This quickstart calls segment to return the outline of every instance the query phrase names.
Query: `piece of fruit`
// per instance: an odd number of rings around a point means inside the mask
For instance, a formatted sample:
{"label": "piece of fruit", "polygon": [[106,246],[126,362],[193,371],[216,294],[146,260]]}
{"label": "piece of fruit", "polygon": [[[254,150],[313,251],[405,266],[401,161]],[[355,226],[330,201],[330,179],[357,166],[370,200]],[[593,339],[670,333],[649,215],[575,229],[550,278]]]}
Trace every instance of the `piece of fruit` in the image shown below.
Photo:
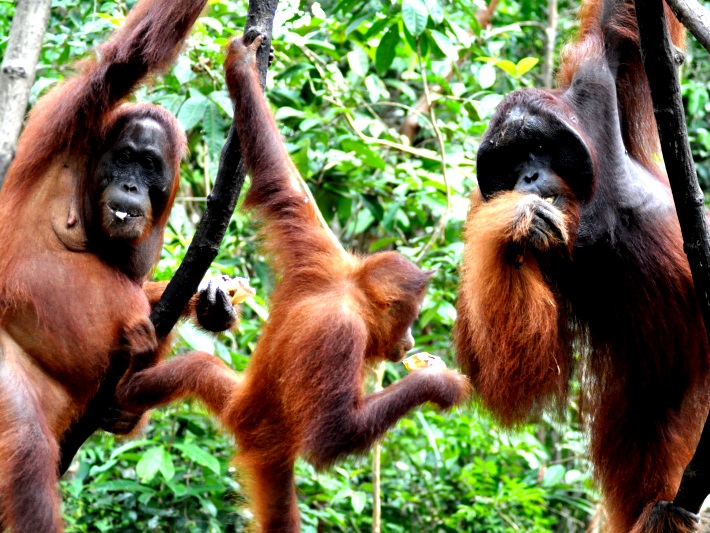
{"label": "piece of fruit", "polygon": [[443,369],[447,366],[440,357],[424,352],[420,352],[404,359],[402,362],[406,369],[411,372],[425,368],[432,367]]}

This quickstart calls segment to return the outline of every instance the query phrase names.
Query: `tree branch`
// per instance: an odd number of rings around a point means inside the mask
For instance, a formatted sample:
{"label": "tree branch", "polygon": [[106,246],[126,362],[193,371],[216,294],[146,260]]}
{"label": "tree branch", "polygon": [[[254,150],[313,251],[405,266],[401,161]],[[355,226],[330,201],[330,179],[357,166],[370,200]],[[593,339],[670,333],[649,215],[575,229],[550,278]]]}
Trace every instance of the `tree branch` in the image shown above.
{"label": "tree branch", "polygon": [[18,0],[9,34],[7,46],[0,70],[0,189],[7,171],[14,157],[16,145],[24,120],[31,88],[34,82],[37,63],[39,59],[43,37],[47,28],[51,6],[51,0]]}
{"label": "tree branch", "polygon": [[543,83],[546,88],[551,88],[554,80],[554,54],[557,35],[558,19],[558,0],[548,0],[548,16],[547,25],[545,31],[546,38],[545,43],[543,69]]}
{"label": "tree branch", "polygon": [[[664,12],[662,0],[636,0],[636,11],[643,62],[650,88],[663,156],[683,237],[684,247],[689,263],[701,314],[707,331],[710,324],[710,238],[707,227],[703,193],[699,187],[688,140],[677,69]],[[710,492],[710,427],[706,425],[694,457],[686,469],[675,501],[675,505],[697,514],[703,501]]]}
{"label": "tree branch", "polygon": [[702,46],[710,53],[710,13],[696,0],[667,0],[667,3],[677,18],[693,35]]}
{"label": "tree branch", "polygon": [[[233,122],[221,154],[219,168],[214,187],[208,197],[205,211],[182,263],[167,287],[161,299],[154,308],[150,316],[159,338],[165,338],[174,326],[191,297],[196,291],[207,270],[219,251],[221,243],[234,210],[245,179],[246,171],[242,161],[242,156],[235,122]],[[245,31],[255,27],[266,36],[258,52],[257,61],[262,89],[265,85],[272,34],[274,17],[279,0],[250,0]]]}

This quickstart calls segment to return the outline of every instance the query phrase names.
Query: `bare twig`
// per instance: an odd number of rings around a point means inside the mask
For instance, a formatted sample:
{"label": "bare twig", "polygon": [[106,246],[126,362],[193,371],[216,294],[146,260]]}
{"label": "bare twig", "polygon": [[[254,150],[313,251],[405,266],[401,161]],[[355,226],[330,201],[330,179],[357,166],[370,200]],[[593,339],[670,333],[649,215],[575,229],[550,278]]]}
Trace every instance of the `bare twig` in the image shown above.
{"label": "bare twig", "polygon": [[557,32],[558,18],[558,0],[548,0],[548,18],[547,25],[545,29],[546,38],[545,45],[543,71],[543,83],[546,88],[552,88],[554,68],[554,55]]}
{"label": "bare twig", "polygon": [[435,137],[439,146],[439,155],[442,169],[441,173],[445,188],[446,194],[446,208],[444,213],[435,227],[429,240],[421,250],[417,258],[417,262],[420,262],[442,233],[451,214],[451,193],[448,178],[447,169],[446,150],[443,137],[437,123],[428,83],[427,79],[426,68],[422,57],[420,44],[417,40],[417,51],[421,74],[426,104]]}
{"label": "bare twig", "polygon": [[37,63],[39,59],[43,37],[46,31],[50,14],[51,0],[17,0],[14,17],[11,26],[6,50],[0,70],[0,188],[2,186],[6,173],[14,157],[16,144],[23,124],[31,88],[34,82]]}

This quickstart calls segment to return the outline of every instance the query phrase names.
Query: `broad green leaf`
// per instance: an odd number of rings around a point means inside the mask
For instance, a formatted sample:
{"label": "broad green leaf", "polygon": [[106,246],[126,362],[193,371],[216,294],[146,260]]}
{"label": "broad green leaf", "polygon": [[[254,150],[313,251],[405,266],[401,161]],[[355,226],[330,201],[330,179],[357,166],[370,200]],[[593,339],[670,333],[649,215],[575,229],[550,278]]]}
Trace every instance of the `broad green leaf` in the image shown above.
{"label": "broad green leaf", "polygon": [[565,467],[561,464],[557,464],[549,467],[545,472],[542,481],[542,485],[546,487],[550,487],[560,482],[564,478],[566,471]]}
{"label": "broad green leaf", "polygon": [[441,24],[444,20],[445,14],[441,4],[438,0],[425,0],[426,5],[428,9],[429,14],[436,25]]}
{"label": "broad green leaf", "polygon": [[213,92],[209,94],[209,99],[213,101],[224,113],[226,116],[231,118],[233,114],[233,105],[231,100],[226,90],[219,90]]}
{"label": "broad green leaf", "polygon": [[224,25],[218,20],[212,17],[203,16],[198,19],[198,23],[200,23],[205,26],[213,29],[217,34],[221,34],[224,29]]}
{"label": "broad green leaf", "polygon": [[374,216],[368,209],[362,209],[356,212],[354,219],[351,224],[351,235],[358,235],[365,231],[375,220]]}
{"label": "broad green leaf", "polygon": [[296,117],[302,117],[304,114],[304,112],[290,107],[281,107],[276,111],[275,116],[276,120],[279,121],[283,120],[287,118]]}
{"label": "broad green leaf", "polygon": [[359,47],[347,54],[347,59],[350,70],[360,78],[364,77],[367,73],[369,60],[367,54]]}
{"label": "broad green leaf", "polygon": [[144,445],[152,444],[152,441],[145,439],[140,439],[142,440],[130,441],[119,447],[111,451],[111,460],[116,458],[123,453],[139,447],[146,446]]}
{"label": "broad green leaf", "polygon": [[487,89],[491,87],[495,83],[496,77],[496,71],[492,64],[486,63],[480,67],[478,75],[478,82],[482,89]]}
{"label": "broad green leaf", "polygon": [[188,345],[191,349],[202,351],[209,353],[214,353],[214,337],[197,328],[188,322],[183,322],[178,324],[178,331],[180,336]]}
{"label": "broad green leaf", "polygon": [[136,474],[142,483],[147,484],[155,477],[161,466],[165,449],[161,446],[155,446],[145,451],[136,465]]}
{"label": "broad green leaf", "polygon": [[383,73],[387,71],[391,65],[396,55],[396,48],[400,40],[399,28],[398,24],[393,24],[388,30],[382,38],[376,50],[375,64],[378,72]]}
{"label": "broad green leaf", "polygon": [[189,459],[211,470],[216,474],[220,474],[221,469],[217,459],[197,446],[191,443],[175,443],[174,447],[182,451]]}
{"label": "broad green leaf", "polygon": [[405,25],[414,38],[418,37],[424,30],[427,24],[429,13],[426,3],[422,0],[402,0],[402,17]]}
{"label": "broad green leaf", "polygon": [[353,508],[356,514],[360,514],[363,510],[367,501],[367,494],[362,491],[354,491],[351,496],[351,500]]}
{"label": "broad green leaf", "polygon": [[512,61],[503,59],[505,60],[499,60],[494,64],[512,76],[517,77],[517,69],[516,65]]}
{"label": "broad green leaf", "polygon": [[368,251],[372,253],[380,250],[392,244],[397,242],[397,238],[393,237],[387,237],[376,240],[374,243],[372,243],[369,248]]}
{"label": "broad green leaf", "polygon": [[185,55],[180,55],[176,61],[175,65],[172,70],[173,75],[175,76],[181,85],[185,85],[194,79],[196,75],[192,69],[192,65],[189,58]]}
{"label": "broad green leaf", "polygon": [[430,33],[435,43],[439,48],[446,56],[449,60],[455,61],[458,59],[459,53],[458,47],[455,44],[448,36],[436,30],[432,30]]}
{"label": "broad green leaf", "polygon": [[163,449],[162,459],[160,464],[159,469],[164,479],[168,482],[172,480],[175,474],[175,467],[173,463],[172,458],[167,449]]}
{"label": "broad green leaf", "polygon": [[343,139],[342,146],[343,150],[349,152],[353,152],[369,166],[383,170],[386,168],[386,163],[379,155],[362,142],[350,139]]}
{"label": "broad green leaf", "polygon": [[518,62],[516,66],[516,71],[518,76],[522,76],[529,71],[538,64],[540,58],[532,57],[525,57]]}
{"label": "broad green leaf", "polygon": [[219,159],[220,153],[225,140],[227,133],[222,127],[223,123],[221,117],[221,113],[215,102],[208,101],[203,120],[201,123],[203,135],[207,144],[208,150],[211,158],[215,161]]}
{"label": "broad green leaf", "polygon": [[199,93],[193,92],[193,95],[186,100],[181,107],[177,115],[178,119],[185,131],[189,131],[199,123],[203,118],[209,102],[203,95],[198,95]]}

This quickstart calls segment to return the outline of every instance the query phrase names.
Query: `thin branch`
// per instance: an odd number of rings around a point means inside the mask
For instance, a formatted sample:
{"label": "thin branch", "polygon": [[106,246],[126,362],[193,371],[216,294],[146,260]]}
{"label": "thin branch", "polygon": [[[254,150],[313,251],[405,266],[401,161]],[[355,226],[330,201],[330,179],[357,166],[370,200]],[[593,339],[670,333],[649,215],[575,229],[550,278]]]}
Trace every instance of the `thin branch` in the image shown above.
{"label": "thin branch", "polygon": [[693,35],[702,46],[710,53],[710,13],[696,0],[667,0],[667,3],[677,18]]}
{"label": "thin branch", "polygon": [[[372,533],[381,533],[382,528],[381,517],[381,445],[379,441],[374,444],[373,450],[372,463],[373,506],[372,521]],[[385,363],[383,359],[374,364],[370,370],[374,382],[373,393],[377,393],[383,389],[383,381],[385,370]]]}
{"label": "thin branch", "polygon": [[51,0],[17,0],[14,17],[11,26],[6,50],[0,70],[0,189],[4,181],[6,173],[14,157],[16,145],[24,120],[31,88],[34,83],[37,63],[39,59],[43,37],[47,28],[51,6]]}
{"label": "thin branch", "polygon": [[557,0],[548,0],[548,19],[545,31],[546,38],[545,45],[543,71],[543,83],[546,88],[552,88],[554,68],[554,53],[557,34],[558,18],[558,4]]}
{"label": "thin branch", "polygon": [[446,208],[444,213],[435,227],[429,240],[421,250],[417,258],[417,262],[421,261],[426,254],[436,241],[444,230],[451,213],[451,194],[447,171],[446,149],[443,137],[437,123],[428,83],[427,79],[426,68],[422,57],[420,44],[417,40],[417,53],[419,61],[425,99],[435,137],[439,146],[440,154],[440,160],[442,171],[442,178],[445,186],[446,196]]}
{"label": "thin branch", "polygon": [[[710,238],[707,227],[703,193],[699,186],[688,140],[677,67],[666,21],[662,0],[637,0],[636,5],[636,15],[638,23],[642,57],[651,92],[663,156],[683,237],[684,247],[691,271],[700,310],[706,331],[710,325]],[[706,424],[694,457],[686,469],[674,504],[694,513],[698,513],[705,498],[710,492],[710,427]]]}

